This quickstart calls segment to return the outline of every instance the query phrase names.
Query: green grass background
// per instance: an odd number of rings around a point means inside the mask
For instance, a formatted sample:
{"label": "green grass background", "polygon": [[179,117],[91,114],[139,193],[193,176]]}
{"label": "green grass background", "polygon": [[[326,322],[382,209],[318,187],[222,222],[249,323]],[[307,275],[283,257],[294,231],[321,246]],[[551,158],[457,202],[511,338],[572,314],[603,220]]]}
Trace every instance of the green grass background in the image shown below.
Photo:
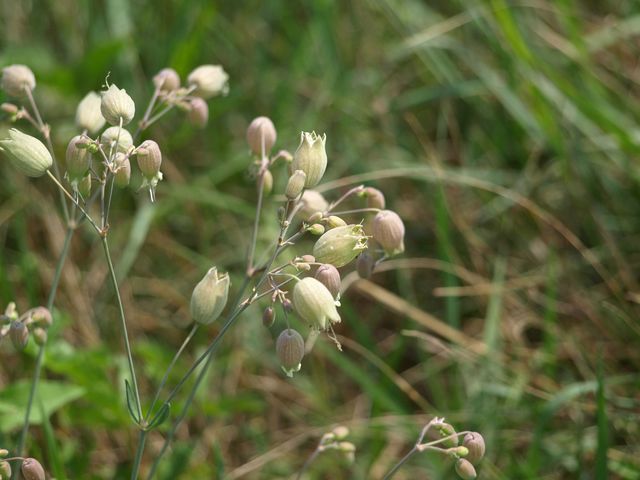
{"label": "green grass background", "polygon": [[[353,181],[379,187],[407,225],[406,252],[397,268],[374,275],[374,282],[395,295],[376,301],[356,284],[344,295],[339,335],[344,336],[344,353],[322,339],[293,381],[280,374],[273,350],[279,326],[267,331],[260,323],[260,307],[252,307],[227,337],[159,478],[287,478],[304,462],[322,433],[339,423],[349,425],[358,451],[351,467],[332,451],[314,463],[308,478],[380,478],[411,446],[424,422],[433,415],[444,416],[459,429],[480,430],[487,440],[487,456],[478,472],[485,479],[639,479],[640,406],[639,235],[640,3],[632,1],[452,1],[378,0],[253,1],[0,0],[0,65],[27,63],[38,77],[37,97],[61,157],[72,134],[75,106],[88,90],[99,90],[106,76],[135,97],[140,118],[152,90],[150,79],[162,67],[173,66],[184,78],[199,63],[220,63],[230,73],[230,95],[212,100],[209,126],[199,132],[176,111],[146,133],[162,145],[165,175],[154,207],[133,187],[119,195],[113,208],[112,241],[145,399],[189,329],[188,300],[192,288],[212,263],[231,272],[238,287],[256,198],[244,132],[253,116],[270,115],[278,130],[277,148],[295,149],[300,129],[327,132],[329,161],[326,182],[362,174]],[[115,307],[99,242],[87,227],[75,235],[56,304],[57,319],[47,352],[44,383],[28,450],[60,479],[127,478],[137,442],[124,405],[125,362]],[[0,161],[0,306],[14,299],[21,310],[44,303],[65,231],[52,187],[46,179],[26,180]],[[0,342],[0,446],[12,450],[34,363],[33,345],[22,355]],[[429,453],[414,457],[395,478],[455,478],[450,461]],[[268,201],[258,247],[263,251],[276,233],[275,200]],[[215,328],[198,336],[172,377],[175,382],[215,333]],[[163,439],[161,430],[150,437],[142,470],[146,472]],[[464,332],[463,340],[442,337],[432,330],[434,322]],[[284,186],[286,173],[276,173],[276,191]],[[306,254],[312,245],[306,241],[297,251]]]}

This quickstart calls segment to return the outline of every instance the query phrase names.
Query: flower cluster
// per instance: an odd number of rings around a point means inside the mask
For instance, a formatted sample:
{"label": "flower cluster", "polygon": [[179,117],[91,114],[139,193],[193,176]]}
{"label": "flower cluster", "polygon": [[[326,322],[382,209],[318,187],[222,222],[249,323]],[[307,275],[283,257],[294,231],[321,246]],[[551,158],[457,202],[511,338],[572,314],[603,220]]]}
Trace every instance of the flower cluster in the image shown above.
{"label": "flower cluster", "polygon": [[21,314],[17,311],[15,303],[11,301],[5,309],[4,314],[0,315],[0,339],[8,336],[16,350],[23,351],[32,336],[37,345],[42,345],[46,343],[47,339],[47,331],[54,321],[51,313],[47,308],[40,306],[32,308]]}

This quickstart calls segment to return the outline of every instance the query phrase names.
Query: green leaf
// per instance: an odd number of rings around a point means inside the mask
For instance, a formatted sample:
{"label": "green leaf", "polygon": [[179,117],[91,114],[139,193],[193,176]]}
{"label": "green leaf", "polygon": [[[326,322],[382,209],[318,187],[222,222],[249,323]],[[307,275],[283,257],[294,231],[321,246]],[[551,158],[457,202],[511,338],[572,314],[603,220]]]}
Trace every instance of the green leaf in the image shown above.
{"label": "green leaf", "polygon": [[158,427],[164,423],[169,416],[171,404],[169,403],[165,403],[158,412],[152,420],[149,425],[148,429],[151,430]]}
{"label": "green leaf", "polygon": [[138,423],[139,425],[140,419],[137,413],[137,404],[135,396],[130,385],[129,381],[125,379],[126,398],[127,404],[128,409],[131,417],[137,425]]}

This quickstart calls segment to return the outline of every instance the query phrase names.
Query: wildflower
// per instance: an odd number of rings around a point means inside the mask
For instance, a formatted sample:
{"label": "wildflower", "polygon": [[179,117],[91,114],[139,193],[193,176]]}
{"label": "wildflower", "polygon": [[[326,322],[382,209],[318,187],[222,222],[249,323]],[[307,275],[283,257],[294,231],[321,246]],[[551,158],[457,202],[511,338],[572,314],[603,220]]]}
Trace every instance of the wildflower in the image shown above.
{"label": "wildflower", "polygon": [[319,182],[324,174],[327,164],[327,157],[325,148],[326,140],[326,134],[320,136],[315,133],[302,132],[300,144],[294,155],[292,166],[292,170],[301,170],[305,172],[306,176],[305,187],[310,188],[316,186]]}
{"label": "wildflower", "polygon": [[29,332],[27,328],[23,322],[13,321],[10,326],[9,333],[10,338],[13,345],[17,350],[22,351],[26,346],[28,342],[29,338]]}
{"label": "wildflower", "polygon": [[188,76],[187,81],[190,86],[195,87],[193,94],[206,99],[221,94],[226,94],[228,90],[228,82],[229,76],[220,65],[202,65],[193,70]]}
{"label": "wildflower", "polygon": [[47,148],[41,141],[34,137],[23,133],[13,127],[9,132],[9,138],[0,140],[0,149],[12,164],[20,171],[24,174],[31,177],[37,177],[43,175],[52,166],[53,160],[51,155]]}
{"label": "wildflower", "polygon": [[135,104],[132,98],[128,95],[124,89],[120,89],[112,83],[106,91],[102,92],[102,97],[100,109],[102,114],[106,121],[112,125],[119,125],[122,120],[122,125],[126,125],[131,122],[135,114]]}
{"label": "wildflower", "polygon": [[286,186],[285,195],[288,199],[292,200],[298,197],[304,188],[306,179],[306,174],[301,170],[296,170],[290,177]]}
{"label": "wildflower", "polygon": [[208,325],[217,319],[224,309],[228,298],[228,292],[230,281],[228,274],[218,275],[217,268],[212,267],[194,289],[191,298],[191,315],[195,322],[205,325]]}
{"label": "wildflower", "polygon": [[339,297],[341,286],[341,279],[340,274],[336,267],[330,264],[325,264],[318,267],[314,277],[319,281],[327,288],[334,298]]}
{"label": "wildflower", "polygon": [[[253,119],[247,129],[246,136],[247,142],[251,150],[254,154],[259,156],[268,155],[276,141],[277,137],[277,133],[274,125],[270,118],[264,116],[260,116],[254,119]],[[263,142],[264,144],[264,151],[263,148]]]}
{"label": "wildflower", "polygon": [[30,68],[24,65],[10,65],[2,69],[2,80],[1,84],[2,88],[9,96],[16,97],[21,97],[25,95],[26,89],[31,91],[35,88],[36,84],[35,76]]}
{"label": "wildflower", "polygon": [[208,122],[209,110],[208,106],[205,100],[199,97],[193,97],[189,102],[189,106],[188,117],[189,121],[194,125],[200,128],[204,128]]}
{"label": "wildflower", "polygon": [[468,461],[475,465],[477,465],[484,456],[485,452],[485,442],[483,436],[477,432],[470,432],[465,435],[463,439],[463,445],[467,448],[469,452],[466,458]]}
{"label": "wildflower", "polygon": [[101,144],[109,149],[114,148],[117,140],[118,144],[118,151],[120,152],[127,153],[133,146],[133,138],[130,132],[123,128],[119,128],[117,125],[106,129],[101,136]]}
{"label": "wildflower", "polygon": [[276,352],[281,365],[287,376],[292,377],[294,372],[300,371],[301,366],[301,361],[304,356],[305,348],[304,341],[301,335],[295,329],[287,328],[279,334],[276,344]]}
{"label": "wildflower", "polygon": [[114,169],[115,183],[120,187],[127,186],[130,182],[131,170],[131,166],[130,161],[128,156],[120,152],[117,152],[114,158]]}
{"label": "wildflower", "polygon": [[305,190],[301,199],[301,207],[299,213],[300,217],[307,222],[312,216],[318,212],[325,212],[329,206],[322,194],[314,190]]}
{"label": "wildflower", "polygon": [[178,74],[174,69],[170,68],[164,68],[157,73],[153,78],[153,82],[156,88],[165,91],[170,91],[177,90],[180,86],[180,78]]}
{"label": "wildflower", "polygon": [[456,461],[455,470],[459,477],[463,480],[472,480],[476,478],[477,474],[475,469],[473,465],[467,460],[463,458],[461,458]]}
{"label": "wildflower", "polygon": [[385,207],[385,198],[383,193],[379,190],[375,188],[371,187],[366,187],[360,195],[366,199],[368,209],[369,208],[384,209]]}
{"label": "wildflower", "polygon": [[32,458],[27,458],[22,462],[21,469],[22,476],[24,480],[45,480],[45,472],[42,466],[36,459]]}
{"label": "wildflower", "polygon": [[302,318],[321,330],[326,330],[331,323],[339,323],[341,320],[336,308],[335,302],[331,293],[324,284],[312,277],[307,277],[297,282],[293,290],[293,305],[296,311]]}
{"label": "wildflower", "polygon": [[101,105],[102,101],[100,95],[93,91],[90,91],[79,103],[76,112],[75,122],[79,128],[84,129],[93,134],[100,130],[105,125],[106,121],[101,112]]}
{"label": "wildflower", "polygon": [[314,246],[313,253],[319,263],[326,263],[334,265],[336,267],[342,267],[350,262],[361,252],[367,248],[367,237],[364,233],[363,225],[353,224],[331,229],[324,233],[316,242]]}
{"label": "wildflower", "polygon": [[384,250],[387,255],[395,255],[404,252],[404,240],[405,228],[401,218],[395,212],[388,210],[382,210],[376,214],[373,223],[373,238]]}
{"label": "wildflower", "polygon": [[67,174],[73,186],[77,186],[78,181],[82,179],[86,174],[90,166],[91,160],[91,155],[87,148],[80,148],[77,144],[78,142],[83,141],[84,137],[80,135],[72,137],[67,147],[65,160],[66,162]]}

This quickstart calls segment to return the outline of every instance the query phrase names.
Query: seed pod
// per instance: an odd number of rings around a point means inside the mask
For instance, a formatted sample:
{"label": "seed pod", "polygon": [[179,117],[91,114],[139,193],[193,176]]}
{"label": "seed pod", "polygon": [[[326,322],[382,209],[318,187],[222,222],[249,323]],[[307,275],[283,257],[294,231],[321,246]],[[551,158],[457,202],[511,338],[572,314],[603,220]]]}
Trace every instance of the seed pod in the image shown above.
{"label": "seed pod", "polygon": [[375,265],[375,261],[372,255],[367,251],[363,251],[358,257],[356,263],[356,270],[360,278],[368,279],[372,276]]}
{"label": "seed pod", "polygon": [[314,190],[305,190],[305,191],[301,199],[301,204],[302,206],[298,214],[303,220],[308,221],[309,218],[320,212],[322,217],[322,212],[326,211],[329,205],[328,203],[320,193]]}
{"label": "seed pod", "polygon": [[117,152],[114,158],[115,182],[119,187],[123,187],[127,186],[130,182],[131,172],[131,166],[130,161],[128,156],[120,152]]}
{"label": "seed pod", "polygon": [[335,301],[330,291],[319,281],[311,277],[307,277],[297,282],[293,290],[293,304],[297,313],[305,320],[321,330],[328,329],[329,323],[339,323],[341,320],[336,308]]}
{"label": "seed pod", "polygon": [[188,76],[187,81],[190,86],[195,88],[193,95],[206,99],[221,94],[225,95],[228,91],[228,82],[229,76],[220,65],[202,65],[193,70]]}
{"label": "seed pod", "polygon": [[384,250],[387,255],[395,255],[404,252],[404,240],[405,228],[401,218],[395,212],[388,210],[383,210],[376,214],[373,223],[373,238]]}
{"label": "seed pod", "polygon": [[37,345],[42,346],[46,344],[48,336],[47,332],[44,328],[38,327],[37,327],[33,329],[32,333],[35,341]]}
{"label": "seed pod", "polygon": [[274,323],[276,314],[274,308],[271,306],[267,306],[263,312],[262,319],[263,325],[268,328],[272,326]]}
{"label": "seed pod", "polygon": [[308,228],[309,232],[314,235],[318,236],[322,235],[325,231],[325,229],[323,225],[317,223],[312,225]]}
{"label": "seed pod", "polygon": [[315,278],[323,284],[329,291],[335,299],[339,296],[341,287],[341,279],[340,274],[336,267],[330,264],[325,264],[320,266],[317,270],[315,274]]}
{"label": "seed pod", "polygon": [[119,89],[116,85],[112,84],[107,90],[102,92],[102,97],[100,109],[103,116],[109,124],[118,126],[122,119],[122,125],[126,125],[131,122],[135,114],[135,104],[132,98],[128,95],[124,89]]}
{"label": "seed pod", "polygon": [[361,252],[367,248],[367,237],[364,233],[362,225],[354,224],[335,228],[327,231],[317,240],[314,246],[313,253],[316,259],[320,263],[328,263],[338,267],[342,267],[350,262]]}
{"label": "seed pod", "polygon": [[170,68],[164,68],[157,73],[153,78],[153,82],[155,87],[163,91],[170,91],[177,90],[180,86],[180,78],[178,74],[174,69]]}
{"label": "seed pod", "polygon": [[45,472],[42,466],[36,459],[32,458],[26,458],[22,463],[21,468],[21,472],[24,480],[46,480]]}
{"label": "seed pod", "polygon": [[[127,153],[133,146],[133,139],[130,132],[123,128],[116,127],[108,127],[101,135],[100,143],[107,149],[107,154],[109,153],[109,149],[115,148],[116,140],[118,143],[118,151],[120,152]],[[120,130],[119,139],[118,136],[118,131]]]}
{"label": "seed pod", "polygon": [[93,134],[100,130],[105,125],[106,121],[101,112],[101,97],[95,92],[91,90],[79,103],[76,112],[75,121],[77,126],[81,129],[86,129],[89,133]]}
{"label": "seed pod", "polygon": [[193,97],[189,102],[188,118],[191,123],[199,128],[203,128],[207,125],[209,113],[209,108],[205,100],[199,97]]}
{"label": "seed pod", "polygon": [[277,137],[277,133],[273,122],[267,116],[261,116],[252,120],[247,129],[246,138],[250,148],[253,153],[258,156],[262,156],[263,152],[263,141],[264,143],[264,155],[268,155],[276,141]]}
{"label": "seed pod", "polygon": [[77,143],[84,140],[83,136],[79,135],[73,137],[70,141],[67,147],[65,159],[66,161],[67,174],[72,184],[82,179],[86,174],[90,166],[91,160],[91,155],[87,149],[78,147]]}
{"label": "seed pod", "polygon": [[304,188],[306,179],[306,174],[301,170],[296,170],[290,177],[287,184],[285,192],[285,196],[290,200],[292,200],[298,197]]}
{"label": "seed pod", "polygon": [[334,228],[346,226],[347,224],[343,219],[337,216],[333,215],[328,217],[326,221],[328,229],[332,229]]}
{"label": "seed pod", "polygon": [[0,462],[0,479],[4,480],[8,480],[11,478],[12,474],[12,470],[9,462],[5,461],[1,461],[3,462]]}
{"label": "seed pod", "polygon": [[293,376],[293,372],[299,371],[301,365],[301,361],[304,356],[305,349],[304,340],[300,334],[295,329],[287,328],[279,334],[276,344],[276,352],[282,367],[285,372],[289,377]]}
{"label": "seed pod", "polygon": [[361,194],[365,199],[366,197],[367,207],[368,208],[384,209],[386,204],[384,194],[379,190],[375,188],[371,187],[366,187]]}
{"label": "seed pod", "polygon": [[194,289],[191,298],[191,315],[195,322],[205,325],[208,325],[217,319],[224,309],[228,298],[228,292],[230,281],[228,274],[218,275],[217,268],[212,267]]}
{"label": "seed pod", "polygon": [[468,461],[475,465],[477,465],[484,456],[485,454],[485,442],[483,437],[480,433],[476,432],[470,432],[465,435],[463,441],[463,446],[467,447],[469,454],[465,457]]}
{"label": "seed pod", "polygon": [[136,156],[138,165],[142,174],[149,182],[159,178],[160,173],[160,168],[162,161],[162,155],[158,144],[152,140],[145,140],[136,150]]}
{"label": "seed pod", "polygon": [[31,314],[31,318],[33,322],[39,325],[39,326],[47,328],[52,325],[53,320],[51,312],[44,306],[40,306],[33,309]]}
{"label": "seed pod", "polygon": [[319,182],[324,174],[327,164],[327,157],[325,148],[326,140],[326,134],[320,136],[315,133],[301,132],[301,142],[294,155],[293,161],[291,166],[293,170],[302,170],[306,173],[305,187],[310,188],[316,186]]}
{"label": "seed pod", "polygon": [[30,68],[24,65],[10,65],[2,69],[2,80],[1,85],[3,90],[10,96],[17,97],[24,97],[27,89],[32,91],[35,88],[36,84],[35,76]]}
{"label": "seed pod", "polygon": [[462,458],[457,460],[455,466],[455,470],[459,477],[463,480],[472,480],[478,476],[474,467],[468,460]]}
{"label": "seed pod", "polygon": [[22,322],[14,321],[10,324],[9,334],[10,338],[13,345],[18,351],[22,351],[26,346],[28,342],[29,338],[29,332],[26,326]]}
{"label": "seed pod", "polygon": [[52,157],[47,148],[41,141],[34,137],[23,133],[13,127],[9,131],[9,137],[0,141],[0,150],[11,163],[17,169],[22,173],[31,177],[38,177],[44,174],[52,165],[53,161]]}
{"label": "seed pod", "polygon": [[79,181],[77,185],[77,189],[79,193],[83,198],[87,198],[91,192],[92,181],[91,174],[89,173]]}

